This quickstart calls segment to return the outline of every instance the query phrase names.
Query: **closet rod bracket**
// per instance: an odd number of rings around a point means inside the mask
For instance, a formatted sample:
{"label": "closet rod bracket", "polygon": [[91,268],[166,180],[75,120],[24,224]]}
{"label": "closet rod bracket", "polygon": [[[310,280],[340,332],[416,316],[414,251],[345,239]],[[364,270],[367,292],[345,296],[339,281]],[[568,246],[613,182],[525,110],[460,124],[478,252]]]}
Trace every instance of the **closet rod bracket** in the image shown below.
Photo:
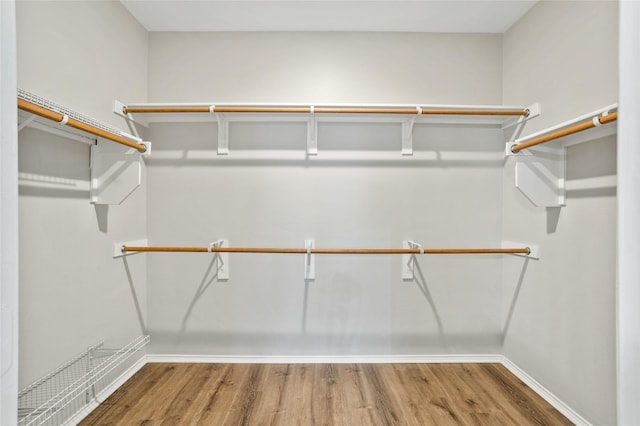
{"label": "closet rod bracket", "polygon": [[307,125],[307,155],[312,155],[314,156],[318,154],[318,121],[315,112],[315,108],[312,104],[310,107],[308,122]]}
{"label": "closet rod bracket", "polygon": [[[216,252],[214,260],[215,260],[215,268],[216,272],[215,276],[218,281],[225,281],[229,280],[230,276],[229,265],[229,253],[223,252]],[[208,248],[208,252],[215,252],[215,248],[229,247],[229,239],[220,239],[209,244]]]}
{"label": "closet rod bracket", "polygon": [[135,254],[140,252],[125,252],[123,247],[130,246],[146,246],[148,243],[148,239],[141,239],[137,240],[133,240],[124,242],[117,242],[113,244],[113,259],[128,256]]}
{"label": "closet rod bracket", "polygon": [[517,247],[521,247],[523,246],[528,248],[529,252],[525,254],[513,254],[516,256],[520,256],[532,259],[539,260],[540,258],[540,249],[538,245],[522,242],[507,241],[503,240],[501,244],[502,248]]}
{"label": "closet rod bracket", "polygon": [[138,124],[144,127],[148,127],[150,123],[143,118],[138,115],[135,119],[131,113],[126,112],[127,105],[117,100],[114,100],[113,109],[113,113],[123,118],[128,122]]}
{"label": "closet rod bracket", "polygon": [[145,147],[145,151],[144,151],[139,154],[143,157],[149,157],[151,154],[152,143],[148,141],[141,141],[140,144],[141,144]]}
{"label": "closet rod bracket", "polygon": [[209,108],[209,112],[214,115],[217,123],[218,132],[217,137],[217,155],[229,155],[229,122],[224,114],[215,112],[215,105],[211,105]]}
{"label": "closet rod bracket", "polygon": [[527,114],[505,122],[502,127],[504,129],[510,128],[516,126],[517,126],[512,139],[516,139],[520,134],[526,122],[541,115],[541,103],[535,103],[525,108]]}
{"label": "closet rod bracket", "polygon": [[[414,280],[417,264],[417,260],[415,254],[402,254],[402,280],[408,281],[412,281]],[[424,249],[423,245],[410,240],[403,240],[402,245],[404,249],[420,249],[420,254],[424,254]]]}
{"label": "closet rod bracket", "polygon": [[422,115],[422,107],[416,107],[417,113],[409,118],[402,122],[401,133],[402,147],[401,154],[404,156],[409,156],[413,155],[413,131],[415,123],[417,118]]}
{"label": "closet rod bracket", "polygon": [[312,249],[315,248],[315,240],[311,239],[305,240],[305,245],[306,253],[304,259],[304,281],[306,282],[315,281],[315,256],[312,252]]}

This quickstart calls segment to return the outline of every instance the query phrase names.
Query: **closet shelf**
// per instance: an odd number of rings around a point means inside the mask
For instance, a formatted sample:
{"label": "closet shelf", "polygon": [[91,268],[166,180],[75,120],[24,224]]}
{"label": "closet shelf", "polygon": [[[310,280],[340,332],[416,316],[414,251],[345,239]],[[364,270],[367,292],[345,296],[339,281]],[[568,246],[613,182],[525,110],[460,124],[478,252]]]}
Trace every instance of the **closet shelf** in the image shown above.
{"label": "closet shelf", "polygon": [[[22,89],[18,89],[18,102],[17,104],[19,109],[64,126],[123,145],[133,148],[141,152],[145,152],[147,148],[140,139],[93,119],[78,113],[46,99],[26,91]],[[18,126],[26,126],[31,125],[32,119],[27,119]]]}
{"label": "closet shelf", "polygon": [[[17,106],[19,110],[18,131],[30,127],[73,140],[91,144],[90,168],[89,195],[91,204],[103,204],[110,205],[122,203],[141,183],[142,176],[141,157],[150,153],[151,144],[92,118],[88,117],[47,99],[22,89],[18,89]],[[20,185],[39,186],[48,190],[55,189],[51,184],[65,183],[65,189],[80,190],[87,189],[79,182],[74,182],[70,185],[58,176],[37,175],[35,180],[33,173],[28,177],[23,174],[20,180]]]}
{"label": "closet shelf", "polygon": [[540,109],[538,103],[528,107],[512,106],[429,105],[425,104],[406,105],[392,104],[304,104],[250,103],[138,103],[124,104],[115,100],[113,112],[127,119],[142,124],[166,122],[218,122],[218,155],[225,155],[229,153],[229,122],[307,122],[307,155],[318,155],[318,123],[325,122],[372,123],[394,123],[401,124],[402,155],[413,155],[412,133],[415,124],[486,125],[501,127],[507,127],[524,122],[539,115]]}
{"label": "closet shelf", "polygon": [[529,112],[526,108],[518,107],[490,106],[440,105],[416,105],[418,106],[369,104],[363,105],[342,105],[330,104],[322,105],[280,104],[228,104],[218,105],[209,103],[203,104],[135,104],[123,105],[121,109],[122,113],[127,114],[141,113],[148,114],[189,113],[237,113],[308,114],[312,113],[323,114],[390,114],[413,115],[459,115],[482,116],[528,116]]}
{"label": "closet shelf", "polygon": [[517,139],[511,143],[508,149],[511,153],[516,154],[521,151],[541,144],[550,142],[587,130],[611,123],[617,120],[617,103],[579,117],[530,135]]}
{"label": "closet shelf", "polygon": [[561,207],[565,205],[566,193],[566,148],[573,145],[586,142],[613,135],[617,130],[617,126],[609,124],[617,121],[617,104],[613,104],[575,118],[524,137],[519,138],[506,143],[505,155],[515,157],[515,186],[537,207]]}

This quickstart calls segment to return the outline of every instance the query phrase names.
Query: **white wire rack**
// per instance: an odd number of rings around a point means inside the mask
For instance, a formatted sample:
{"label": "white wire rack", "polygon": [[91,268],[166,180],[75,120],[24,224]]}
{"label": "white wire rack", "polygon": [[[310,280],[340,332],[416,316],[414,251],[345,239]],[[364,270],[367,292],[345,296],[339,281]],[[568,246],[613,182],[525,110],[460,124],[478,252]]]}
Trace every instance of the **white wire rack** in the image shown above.
{"label": "white wire rack", "polygon": [[18,398],[18,424],[27,426],[34,425],[58,425],[62,424],[89,403],[116,378],[118,374],[129,364],[133,364],[132,356],[143,348],[150,340],[149,336],[140,336],[121,349],[107,349],[103,347],[103,343],[93,346],[20,392]]}
{"label": "white wire rack", "polygon": [[18,88],[18,99],[20,99],[43,108],[63,114],[75,120],[93,127],[115,135],[134,140],[138,139],[117,128],[81,114],[66,107],[20,88]]}

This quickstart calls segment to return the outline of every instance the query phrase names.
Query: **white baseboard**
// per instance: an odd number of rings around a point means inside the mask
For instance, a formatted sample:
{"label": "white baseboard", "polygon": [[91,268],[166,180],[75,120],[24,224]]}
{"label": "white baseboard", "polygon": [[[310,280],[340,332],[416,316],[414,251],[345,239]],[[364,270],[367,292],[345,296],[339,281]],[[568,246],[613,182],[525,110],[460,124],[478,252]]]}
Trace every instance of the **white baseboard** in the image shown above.
{"label": "white baseboard", "polygon": [[501,364],[528,386],[542,398],[555,408],[577,426],[592,426],[592,424],[585,419],[560,399],[530,376],[523,370],[507,358],[502,356]]}
{"label": "white baseboard", "polygon": [[116,379],[106,388],[95,397],[90,403],[85,406],[64,423],[65,426],[75,426],[85,418],[129,379],[143,367],[147,364],[146,354],[139,359]]}
{"label": "white baseboard", "polygon": [[243,356],[219,355],[215,356],[203,355],[167,355],[146,355],[147,362],[152,363],[229,363],[244,364],[248,363],[261,364],[332,364],[357,363],[361,364],[376,363],[501,363],[503,356],[491,354],[469,355],[387,355],[373,356],[369,355],[351,356],[339,356],[335,355],[321,356]]}

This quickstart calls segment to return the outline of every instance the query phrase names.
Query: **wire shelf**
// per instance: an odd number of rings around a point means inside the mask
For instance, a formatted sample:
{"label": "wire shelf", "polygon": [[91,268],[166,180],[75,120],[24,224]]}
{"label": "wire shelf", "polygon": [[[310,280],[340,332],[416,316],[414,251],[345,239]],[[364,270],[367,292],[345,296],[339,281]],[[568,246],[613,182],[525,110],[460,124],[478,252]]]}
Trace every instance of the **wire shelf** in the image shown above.
{"label": "wire shelf", "polygon": [[30,103],[52,111],[67,115],[68,117],[85,124],[112,134],[130,139],[130,136],[117,128],[104,123],[76,112],[64,106],[22,89],[18,88],[18,99],[20,99]]}
{"label": "wire shelf", "polygon": [[102,343],[92,346],[71,360],[36,382],[21,391],[18,396],[18,424],[26,426],[37,425],[58,425],[62,424],[89,403],[102,391],[107,388],[122,370],[132,363],[131,357],[145,346],[150,340],[149,336],[141,336],[120,349],[106,349]]}

